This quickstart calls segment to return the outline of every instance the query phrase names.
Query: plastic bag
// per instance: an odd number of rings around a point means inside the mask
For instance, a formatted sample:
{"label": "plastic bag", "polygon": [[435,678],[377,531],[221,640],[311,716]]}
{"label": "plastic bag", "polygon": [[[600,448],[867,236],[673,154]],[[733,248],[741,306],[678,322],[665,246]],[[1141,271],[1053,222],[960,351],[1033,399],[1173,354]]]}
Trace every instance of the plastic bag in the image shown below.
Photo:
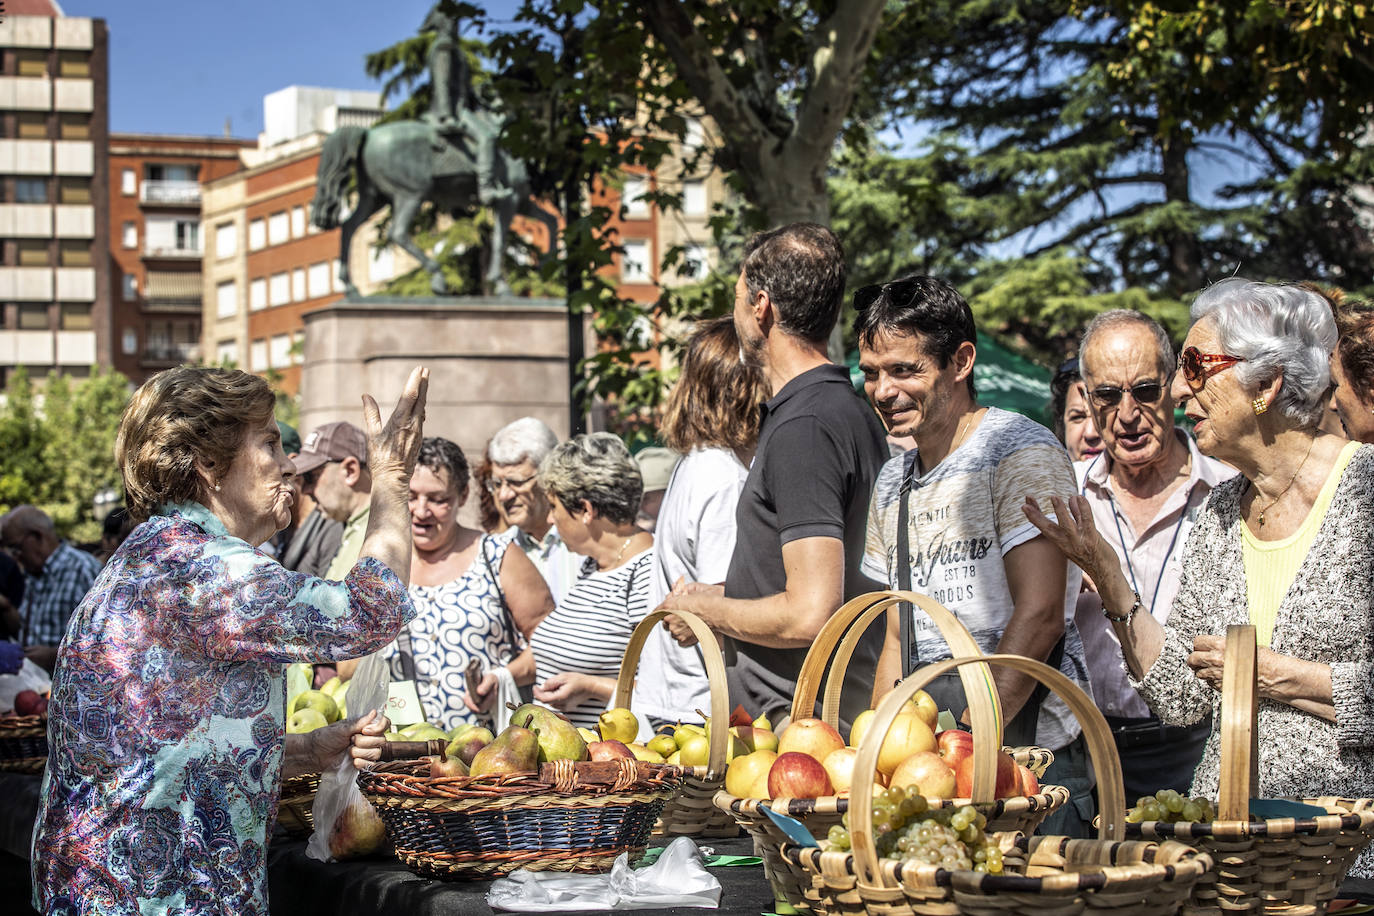
{"label": "plastic bag", "polygon": [[534,912],[682,907],[718,908],[722,885],[705,868],[700,851],[690,838],[679,837],[671,842],[653,865],[638,870],[630,868],[627,854],[620,854],[609,873],[598,875],[570,875],[553,872],[534,872],[522,869],[494,882],[485,898],[493,909]]}
{"label": "plastic bag", "polygon": [[46,671],[26,657],[23,661],[19,671],[13,674],[0,675],[0,712],[13,710],[15,696],[25,690],[33,690],[41,695],[51,690],[51,679]]}
{"label": "plastic bag", "polygon": [[[385,843],[385,830],[379,817],[356,786],[356,770],[347,752],[334,768],[323,773],[312,810],[315,829],[307,845],[307,856],[323,861],[358,857],[375,852]],[[382,710],[386,703],[390,678],[388,665],[377,652],[363,658],[349,683],[349,705],[358,717],[372,710]]]}

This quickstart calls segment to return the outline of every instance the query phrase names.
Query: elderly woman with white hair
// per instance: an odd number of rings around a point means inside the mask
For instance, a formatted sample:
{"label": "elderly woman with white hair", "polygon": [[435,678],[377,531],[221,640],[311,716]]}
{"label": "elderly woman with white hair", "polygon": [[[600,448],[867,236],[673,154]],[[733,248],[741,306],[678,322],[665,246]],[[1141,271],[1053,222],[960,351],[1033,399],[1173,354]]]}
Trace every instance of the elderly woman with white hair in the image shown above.
{"label": "elderly woman with white hair", "polygon": [[[1169,725],[1188,725],[1219,709],[1226,627],[1253,623],[1258,635],[1259,783],[1257,797],[1341,795],[1355,797],[1374,796],[1374,536],[1374,449],[1318,430],[1330,379],[1327,361],[1338,336],[1329,305],[1320,295],[1300,287],[1229,279],[1204,290],[1192,305],[1193,322],[1180,357],[1172,392],[1193,421],[1199,449],[1239,469],[1240,475],[1214,489],[1186,544],[1179,593],[1165,625],[1141,609],[1111,547],[1094,529],[1091,514],[1076,495],[1067,506],[1054,499],[1055,522],[1028,500],[1026,515],[1096,582],[1133,682],[1156,714]],[[1215,797],[1218,791],[1220,737],[1215,728],[1195,775],[1193,793]]]}
{"label": "elderly woman with white hair", "polygon": [[642,494],[642,477],[634,460],[619,438],[607,432],[577,436],[555,447],[539,466],[538,483],[550,500],[552,518],[564,543],[572,550],[586,557],[580,574],[556,609],[541,622],[530,639],[536,669],[534,699],[563,711],[577,726],[592,727],[612,696],[622,657],[633,629],[650,609],[653,536],[635,525]]}

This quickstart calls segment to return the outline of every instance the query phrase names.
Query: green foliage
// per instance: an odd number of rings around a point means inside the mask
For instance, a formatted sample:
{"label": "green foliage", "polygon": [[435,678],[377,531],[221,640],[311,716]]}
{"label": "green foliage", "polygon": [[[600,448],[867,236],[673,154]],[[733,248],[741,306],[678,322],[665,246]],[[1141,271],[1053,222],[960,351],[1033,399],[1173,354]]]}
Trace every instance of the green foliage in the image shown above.
{"label": "green foliage", "polygon": [[61,535],[78,542],[98,541],[101,529],[92,512],[93,497],[103,490],[121,488],[120,476],[113,460],[113,445],[120,417],[130,394],[130,385],[122,375],[94,367],[87,379],[73,380],[61,374],[52,374],[38,393],[22,367],[13,373],[5,390],[5,404],[0,409],[0,450],[7,456],[0,474],[0,508],[7,509],[30,502],[50,514]]}

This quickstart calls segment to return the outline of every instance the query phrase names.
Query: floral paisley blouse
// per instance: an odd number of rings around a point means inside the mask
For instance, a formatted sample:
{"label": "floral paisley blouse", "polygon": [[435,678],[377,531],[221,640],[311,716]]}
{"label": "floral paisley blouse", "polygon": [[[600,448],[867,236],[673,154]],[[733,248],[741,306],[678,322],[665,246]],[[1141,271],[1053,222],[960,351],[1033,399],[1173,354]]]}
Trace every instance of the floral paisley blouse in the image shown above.
{"label": "floral paisley blouse", "polygon": [[71,619],[56,665],[49,711],[49,755],[31,853],[35,909],[46,914],[230,913],[251,916],[267,913],[266,842],[276,811],[284,743],[284,662],[348,659],[377,650],[390,641],[414,613],[404,585],[388,567],[373,558],[362,559],[340,583],[292,572],[228,532],[219,520],[199,504],[170,506],[137,528],[117,551]]}

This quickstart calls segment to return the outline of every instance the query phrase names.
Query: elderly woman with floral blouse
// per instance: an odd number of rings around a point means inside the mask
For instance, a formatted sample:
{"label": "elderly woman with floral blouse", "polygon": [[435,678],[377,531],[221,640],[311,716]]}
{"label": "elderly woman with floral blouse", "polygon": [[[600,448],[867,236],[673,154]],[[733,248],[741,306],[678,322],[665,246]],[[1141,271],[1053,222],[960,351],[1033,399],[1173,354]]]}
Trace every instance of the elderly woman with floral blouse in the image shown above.
{"label": "elderly woman with floral blouse", "polygon": [[[1257,797],[1374,796],[1374,455],[1374,449],[1319,430],[1329,384],[1328,359],[1338,336],[1327,300],[1303,287],[1229,279],[1202,291],[1194,305],[1172,392],[1193,421],[1199,450],[1236,467],[1241,474],[1213,490],[1185,545],[1179,591],[1166,624],[1143,612],[1113,550],[1094,528],[1091,514],[1078,496],[1054,503],[1055,521],[1028,500],[1028,517],[1096,582],[1132,681],[1151,708],[1169,725],[1191,725],[1210,711],[1218,724],[1226,628],[1231,624],[1254,624],[1258,636],[1259,754]],[[1215,725],[1191,787],[1195,795],[1217,796],[1220,740]],[[1369,873],[1367,856],[1355,871]]]}
{"label": "elderly woman with floral blouse", "polygon": [[73,616],[58,654],[49,713],[49,754],[31,852],[35,908],[44,913],[125,914],[148,912],[267,914],[266,846],[282,775],[320,769],[348,747],[350,735],[368,728],[374,757],[382,721],[372,713],[359,723],[284,737],[284,663],[352,658],[384,647],[414,614],[405,589],[411,557],[407,492],[421,436],[427,374],[416,369],[385,428],[372,398],[364,398],[373,486],[371,518],[359,561],[342,581],[326,581],[286,569],[256,548],[291,521],[293,465],[282,451],[271,390],[262,379],[239,371],[183,367],[158,374],[136,391],[122,418],[115,449],[131,513],[142,522],[115,553]]}

